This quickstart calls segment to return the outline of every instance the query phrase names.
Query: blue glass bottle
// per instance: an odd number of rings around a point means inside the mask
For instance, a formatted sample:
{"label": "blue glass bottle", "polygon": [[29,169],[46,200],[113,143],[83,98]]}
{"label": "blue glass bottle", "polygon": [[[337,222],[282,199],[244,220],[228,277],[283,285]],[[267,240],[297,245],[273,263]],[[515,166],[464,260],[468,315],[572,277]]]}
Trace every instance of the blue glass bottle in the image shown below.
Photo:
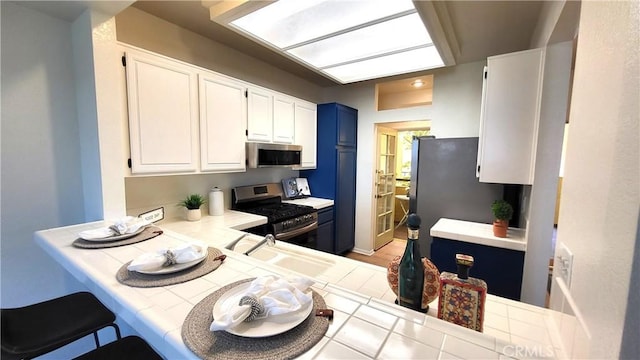
{"label": "blue glass bottle", "polygon": [[424,269],[418,241],[421,220],[419,216],[415,214],[410,214],[407,219],[408,233],[407,244],[402,258],[399,265],[398,274],[398,303],[402,306],[416,310],[421,311],[422,298],[424,282]]}

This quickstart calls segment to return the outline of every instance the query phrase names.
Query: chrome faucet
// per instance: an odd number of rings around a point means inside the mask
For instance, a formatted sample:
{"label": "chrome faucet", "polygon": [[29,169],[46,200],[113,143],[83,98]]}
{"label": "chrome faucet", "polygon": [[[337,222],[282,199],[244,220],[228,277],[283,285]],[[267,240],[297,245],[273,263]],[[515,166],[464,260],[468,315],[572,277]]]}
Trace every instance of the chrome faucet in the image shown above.
{"label": "chrome faucet", "polygon": [[231,250],[233,251],[238,242],[247,236],[251,234],[248,233],[245,233],[238,238],[234,240],[225,246],[225,249]]}
{"label": "chrome faucet", "polygon": [[245,252],[244,254],[248,256],[252,253],[256,251],[260,248],[266,244],[270,247],[271,247],[275,246],[275,238],[272,234],[267,234],[264,239],[259,242],[254,246]]}

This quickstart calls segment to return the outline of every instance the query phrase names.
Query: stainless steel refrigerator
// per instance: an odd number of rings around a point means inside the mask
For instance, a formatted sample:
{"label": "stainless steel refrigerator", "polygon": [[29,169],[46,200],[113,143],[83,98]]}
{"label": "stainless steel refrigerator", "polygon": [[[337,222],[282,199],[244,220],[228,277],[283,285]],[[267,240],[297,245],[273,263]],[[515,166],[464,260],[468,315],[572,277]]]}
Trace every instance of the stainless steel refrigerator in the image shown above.
{"label": "stainless steel refrigerator", "polygon": [[504,185],[498,184],[480,183],[476,177],[476,168],[478,145],[478,138],[447,138],[439,139],[432,137],[418,137],[413,140],[412,155],[410,193],[410,208],[409,213],[415,213],[419,215],[422,221],[420,229],[419,242],[422,255],[431,258],[431,243],[430,228],[441,218],[446,218],[485,223],[492,223],[493,219],[490,207],[494,200],[504,198]]}

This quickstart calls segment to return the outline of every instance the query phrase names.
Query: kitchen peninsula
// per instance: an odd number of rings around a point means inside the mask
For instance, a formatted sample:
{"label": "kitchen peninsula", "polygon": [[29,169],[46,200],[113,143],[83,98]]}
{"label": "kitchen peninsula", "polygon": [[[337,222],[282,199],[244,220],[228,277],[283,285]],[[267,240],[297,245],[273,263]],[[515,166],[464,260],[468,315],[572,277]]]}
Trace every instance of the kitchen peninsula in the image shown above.
{"label": "kitchen peninsula", "polygon": [[[280,276],[306,275],[315,280],[313,289],[323,297],[328,307],[334,310],[334,318],[325,336],[300,358],[349,358],[354,359],[397,358],[494,358],[531,356],[532,352],[543,357],[563,357],[559,344],[553,342],[551,316],[548,310],[490,295],[487,299],[484,334],[442,321],[434,317],[437,305],[433,302],[427,315],[393,305],[395,297],[386,283],[386,269],[345,258],[280,242],[273,248],[263,248],[250,257],[223,247],[244,233],[240,231],[263,221],[263,217],[227,210],[224,216],[203,218],[200,222],[189,222],[169,219],[157,224],[165,233],[152,239],[127,246],[92,250],[77,248],[71,245],[80,231],[106,226],[102,221],[35,232],[35,240],[45,251],[118,315],[120,321],[126,322],[167,359],[186,359],[197,358],[184,344],[181,335],[181,328],[185,318],[194,306],[212,292],[228,284],[242,279],[271,274]],[[217,270],[194,280],[171,286],[144,288],[129,287],[118,282],[115,275],[123,265],[143,253],[195,240],[200,240],[224,252],[228,257]],[[316,261],[317,267],[297,267],[298,272],[292,270],[301,261]],[[273,259],[261,260],[261,251],[278,253]],[[261,238],[251,235],[248,241],[255,242]],[[292,258],[299,262],[274,262]],[[304,271],[315,271],[312,277]]]}

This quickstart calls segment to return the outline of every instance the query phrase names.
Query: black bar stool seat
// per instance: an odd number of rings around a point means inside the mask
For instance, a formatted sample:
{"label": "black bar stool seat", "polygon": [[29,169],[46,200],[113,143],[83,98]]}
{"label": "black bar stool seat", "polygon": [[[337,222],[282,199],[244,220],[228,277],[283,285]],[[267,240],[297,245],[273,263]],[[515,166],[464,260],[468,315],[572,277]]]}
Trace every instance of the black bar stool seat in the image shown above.
{"label": "black bar stool seat", "polygon": [[115,315],[107,308],[92,294],[88,292],[80,292],[18,308],[0,309],[2,359],[27,359],[39,356],[59,348],[92,333],[97,347],[99,347],[97,331],[108,326],[113,327],[116,333],[117,339],[121,338],[119,329],[115,323]]}
{"label": "black bar stool seat", "polygon": [[122,360],[163,360],[163,358],[159,355],[142,339],[136,336],[128,336],[121,339],[104,345],[88,353],[81,355],[73,360],[111,360],[115,359]]}

